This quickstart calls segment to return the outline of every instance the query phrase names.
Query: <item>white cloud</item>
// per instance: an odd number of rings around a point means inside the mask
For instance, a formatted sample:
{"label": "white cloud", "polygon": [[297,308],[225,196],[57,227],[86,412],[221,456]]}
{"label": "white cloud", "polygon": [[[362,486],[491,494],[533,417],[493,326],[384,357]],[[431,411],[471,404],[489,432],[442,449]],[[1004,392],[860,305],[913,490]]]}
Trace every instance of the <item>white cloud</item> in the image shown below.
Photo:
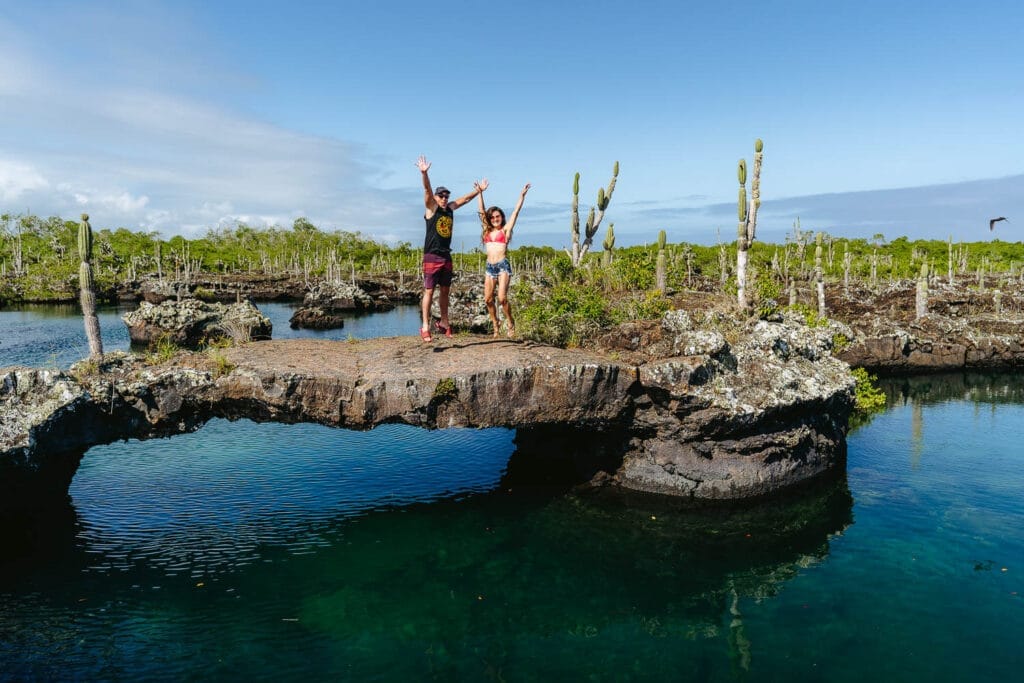
{"label": "white cloud", "polygon": [[[381,190],[368,184],[382,174],[368,149],[342,140],[293,131],[183,93],[142,87],[137,77],[117,82],[95,81],[100,70],[61,68],[30,40],[0,46],[4,67],[0,76],[0,201],[19,203],[3,210],[28,210],[41,215],[71,215],[88,206],[96,226],[142,228],[171,234],[204,232],[207,228],[243,221],[257,225],[288,225],[301,214],[321,226],[374,233],[394,230],[396,221],[406,221],[398,206],[407,201],[407,190]],[[173,82],[185,80],[179,73]]]}
{"label": "white cloud", "polygon": [[49,187],[49,183],[36,168],[29,164],[8,160],[0,159],[0,201],[9,202],[17,200],[28,192]]}

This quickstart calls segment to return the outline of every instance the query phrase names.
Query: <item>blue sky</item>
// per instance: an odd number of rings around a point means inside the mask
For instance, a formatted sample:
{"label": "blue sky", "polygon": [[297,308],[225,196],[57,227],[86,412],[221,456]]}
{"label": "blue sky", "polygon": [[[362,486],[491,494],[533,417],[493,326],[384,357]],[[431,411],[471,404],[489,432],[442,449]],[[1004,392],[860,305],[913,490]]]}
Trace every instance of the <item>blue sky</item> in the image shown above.
{"label": "blue sky", "polygon": [[[414,160],[423,153],[432,161],[431,178],[461,195],[481,176],[492,181],[487,200],[511,209],[524,182],[533,184],[517,230],[518,244],[568,244],[573,173],[581,172],[581,214],[620,161],[619,182],[597,241],[612,222],[620,245],[651,242],[663,228],[671,240],[710,244],[735,237],[736,162],[751,157],[755,137],[765,142],[758,238],[781,242],[799,216],[802,227],[850,237],[989,239],[988,218],[1007,215],[993,236],[1016,240],[1014,208],[1024,203],[1021,127],[1024,75],[1019,39],[1024,3],[983,0],[973,2],[746,2],[459,2],[64,2],[0,0],[0,211],[71,217],[88,210],[96,227],[124,227],[191,236],[238,221],[289,226],[300,215],[325,229],[355,230],[389,242],[422,240],[422,191]],[[456,226],[456,247],[474,247],[475,221],[466,208]]]}

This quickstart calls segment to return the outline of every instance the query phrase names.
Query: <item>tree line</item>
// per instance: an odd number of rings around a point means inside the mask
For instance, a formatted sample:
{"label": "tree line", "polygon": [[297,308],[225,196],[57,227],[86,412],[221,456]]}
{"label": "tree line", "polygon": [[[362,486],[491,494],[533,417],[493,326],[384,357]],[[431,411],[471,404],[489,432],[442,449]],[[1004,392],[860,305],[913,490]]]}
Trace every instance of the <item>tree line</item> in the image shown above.
{"label": "tree line", "polygon": [[[244,224],[210,229],[201,237],[189,239],[178,235],[165,239],[158,233],[115,228],[94,229],[93,271],[96,289],[103,293],[150,276],[178,280],[221,274],[289,276],[310,281],[348,279],[358,275],[403,273],[414,280],[420,271],[421,249],[406,242],[391,246],[353,231],[323,231],[305,218],[297,218],[291,227],[256,228]],[[846,238],[801,229],[798,218],[791,232],[780,245],[756,240],[748,245],[748,281],[774,282],[784,290],[791,282],[810,283],[819,275],[825,282],[877,287],[892,281],[918,278],[924,264],[934,278],[960,280],[960,284],[995,283],[1024,276],[1024,244],[997,240],[965,243],[948,240],[910,240],[905,237]],[[652,239],[650,244],[616,248],[611,230],[601,250],[591,250],[580,258],[551,247],[524,245],[509,252],[517,272],[562,275],[568,270],[601,271],[601,289],[668,290],[715,287],[734,292],[737,287],[737,243],[730,240],[708,245]],[[77,298],[79,271],[77,248],[78,222],[57,217],[0,213],[0,302],[71,300]],[[455,254],[456,269],[479,273],[483,267],[483,253],[475,246]]]}

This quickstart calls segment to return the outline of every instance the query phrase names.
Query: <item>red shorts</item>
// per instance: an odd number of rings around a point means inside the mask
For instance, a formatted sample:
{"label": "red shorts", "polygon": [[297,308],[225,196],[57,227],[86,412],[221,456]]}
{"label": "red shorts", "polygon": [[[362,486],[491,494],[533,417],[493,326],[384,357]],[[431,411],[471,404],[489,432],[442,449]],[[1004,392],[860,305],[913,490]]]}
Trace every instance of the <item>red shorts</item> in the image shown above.
{"label": "red shorts", "polygon": [[424,283],[424,289],[431,290],[438,286],[447,287],[451,285],[453,272],[453,263],[451,259],[429,253],[424,255],[423,263]]}

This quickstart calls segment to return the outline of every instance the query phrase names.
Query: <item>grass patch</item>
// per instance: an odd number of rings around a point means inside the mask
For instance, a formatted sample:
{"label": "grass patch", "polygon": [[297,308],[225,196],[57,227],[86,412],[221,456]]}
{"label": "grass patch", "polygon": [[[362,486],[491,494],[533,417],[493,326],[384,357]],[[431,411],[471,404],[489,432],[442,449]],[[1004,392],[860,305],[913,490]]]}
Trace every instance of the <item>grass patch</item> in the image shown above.
{"label": "grass patch", "polygon": [[236,366],[226,358],[221,349],[209,348],[207,352],[213,366],[212,373],[214,380],[230,373]]}
{"label": "grass patch", "polygon": [[164,363],[170,360],[180,351],[180,347],[172,340],[170,336],[165,334],[150,345],[149,352],[146,356],[146,362],[151,365],[160,364]]}

